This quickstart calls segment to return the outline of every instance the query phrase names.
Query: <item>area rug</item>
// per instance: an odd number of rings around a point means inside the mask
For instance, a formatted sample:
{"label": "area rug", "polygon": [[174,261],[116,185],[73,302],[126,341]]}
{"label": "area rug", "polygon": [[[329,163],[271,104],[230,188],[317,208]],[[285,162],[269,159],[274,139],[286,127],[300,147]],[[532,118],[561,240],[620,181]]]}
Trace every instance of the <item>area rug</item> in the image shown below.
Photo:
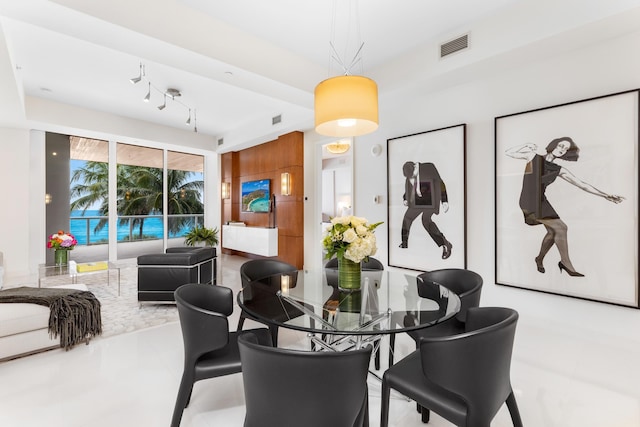
{"label": "area rug", "polygon": [[[106,271],[82,275],[78,279],[78,283],[83,283],[97,297],[101,304],[102,325],[103,331],[102,338],[130,332],[179,320],[176,304],[158,304],[148,303],[140,304],[137,300],[137,265],[123,265],[120,270],[120,281],[121,295],[118,296],[117,280],[114,272],[111,273],[110,282]],[[69,283],[69,277],[48,277],[41,286],[51,286]]]}

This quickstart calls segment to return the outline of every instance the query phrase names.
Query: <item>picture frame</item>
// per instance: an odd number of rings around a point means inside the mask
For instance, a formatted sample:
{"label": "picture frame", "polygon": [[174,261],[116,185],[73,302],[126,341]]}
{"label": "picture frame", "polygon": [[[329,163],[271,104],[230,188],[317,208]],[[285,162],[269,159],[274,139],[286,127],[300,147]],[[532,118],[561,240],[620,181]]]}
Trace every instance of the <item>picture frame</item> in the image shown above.
{"label": "picture frame", "polygon": [[640,89],[626,91],[503,116],[495,117],[495,271],[497,284],[587,300],[638,308],[638,158]]}
{"label": "picture frame", "polygon": [[[466,268],[466,123],[393,138],[387,140],[388,196],[388,262],[389,266],[421,271],[427,271],[444,268]],[[413,177],[408,179],[405,174]]]}

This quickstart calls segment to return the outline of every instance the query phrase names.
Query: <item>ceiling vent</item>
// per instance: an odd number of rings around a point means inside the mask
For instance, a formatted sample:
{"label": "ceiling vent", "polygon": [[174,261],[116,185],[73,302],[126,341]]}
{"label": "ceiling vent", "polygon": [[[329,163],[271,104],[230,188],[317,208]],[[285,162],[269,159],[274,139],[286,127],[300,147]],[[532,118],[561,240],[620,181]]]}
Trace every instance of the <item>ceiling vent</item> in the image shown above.
{"label": "ceiling vent", "polygon": [[468,34],[459,37],[455,39],[441,45],[440,48],[440,57],[443,58],[454,53],[468,48]]}
{"label": "ceiling vent", "polygon": [[272,118],[272,125],[277,125],[275,124],[281,123],[282,119],[282,115],[278,115]]}
{"label": "ceiling vent", "polygon": [[224,139],[223,138],[219,138],[217,141],[218,146],[219,146],[223,145],[224,141]]}

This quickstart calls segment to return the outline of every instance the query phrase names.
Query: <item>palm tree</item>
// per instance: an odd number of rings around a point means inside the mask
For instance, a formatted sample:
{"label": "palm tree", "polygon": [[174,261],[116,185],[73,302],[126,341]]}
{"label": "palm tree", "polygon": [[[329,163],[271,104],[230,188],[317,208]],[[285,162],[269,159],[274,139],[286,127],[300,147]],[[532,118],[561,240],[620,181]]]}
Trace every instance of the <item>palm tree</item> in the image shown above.
{"label": "palm tree", "polygon": [[[132,221],[132,226],[139,229],[138,237],[143,238],[144,216],[161,214],[163,209],[163,170],[158,168],[124,165],[118,164],[117,169],[117,211],[120,216],[136,216]],[[88,161],[85,166],[76,170],[73,175],[71,181],[73,185],[71,189],[71,209],[80,209],[84,211],[89,207],[99,202],[99,215],[108,217],[108,163]],[[194,172],[175,170],[167,170],[168,204],[168,215],[203,213],[204,207],[200,199],[200,195],[204,187],[204,182],[200,180],[190,180]],[[178,217],[169,222],[169,233],[177,233],[185,226],[191,224],[192,219],[188,217]],[[107,219],[101,219],[94,230],[99,232],[107,223]],[[119,225],[126,225],[130,219],[119,219]]]}
{"label": "palm tree", "polygon": [[[71,211],[76,210],[82,210],[84,212],[90,207],[99,204],[98,215],[103,216],[108,216],[109,211],[108,206],[108,163],[103,162],[87,161],[84,166],[75,170],[71,178],[71,182],[70,197],[72,201],[70,205]],[[107,223],[106,219],[101,219],[93,231],[98,233]],[[74,181],[77,184],[73,185]]]}

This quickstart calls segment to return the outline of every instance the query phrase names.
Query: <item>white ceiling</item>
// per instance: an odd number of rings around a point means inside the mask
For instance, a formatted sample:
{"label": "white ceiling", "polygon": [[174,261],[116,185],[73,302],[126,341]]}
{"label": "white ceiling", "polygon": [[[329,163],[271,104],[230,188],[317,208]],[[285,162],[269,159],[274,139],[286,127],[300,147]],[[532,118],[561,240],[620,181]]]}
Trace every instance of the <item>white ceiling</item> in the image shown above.
{"label": "white ceiling", "polygon": [[[329,41],[333,39],[341,56],[351,58],[356,40],[364,42],[362,73],[377,80],[382,101],[386,93],[415,84],[455,84],[454,76],[459,79],[482,72],[492,72],[486,61],[508,66],[510,61],[523,61],[525,57],[512,52],[527,52],[526,60],[550,54],[549,43],[540,42],[571,33],[560,43],[553,43],[554,49],[575,48],[583,44],[640,28],[636,13],[640,0],[397,0],[364,0],[353,5],[357,10],[350,15],[349,1],[309,0],[120,0],[98,1],[74,0],[0,0],[0,66],[8,61],[14,71],[13,81],[0,69],[0,89],[11,83],[27,95],[192,131],[185,124],[189,106],[197,111],[197,132],[237,144],[261,142],[277,134],[313,128],[313,90],[318,81],[341,73],[336,67],[330,67]],[[439,44],[468,32],[471,48],[444,60],[438,58]],[[141,102],[148,89],[146,81],[133,85],[128,80],[137,75],[140,61],[145,64],[147,77],[154,87],[150,103]],[[183,95],[161,112],[156,107],[164,102],[161,92],[170,87],[179,89]],[[271,117],[282,114],[283,123],[272,127]],[[633,19],[628,23],[621,18],[633,11]]]}

